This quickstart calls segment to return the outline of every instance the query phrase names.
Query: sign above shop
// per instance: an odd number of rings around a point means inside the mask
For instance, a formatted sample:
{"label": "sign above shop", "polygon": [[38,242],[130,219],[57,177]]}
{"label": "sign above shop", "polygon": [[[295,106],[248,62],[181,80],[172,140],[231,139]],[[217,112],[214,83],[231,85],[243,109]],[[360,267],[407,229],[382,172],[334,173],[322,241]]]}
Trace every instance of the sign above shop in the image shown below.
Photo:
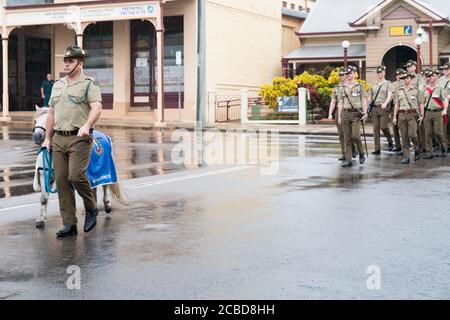
{"label": "sign above shop", "polygon": [[158,4],[149,2],[127,4],[94,5],[76,6],[71,5],[64,8],[45,8],[45,12],[37,8],[33,10],[28,9],[22,10],[6,11],[6,22],[7,26],[43,25],[50,24],[69,24],[79,22],[113,21],[118,20],[141,19],[156,18],[158,13]]}
{"label": "sign above shop", "polygon": [[412,36],[413,34],[413,26],[411,25],[407,25],[403,26],[394,26],[390,27],[390,36]]}

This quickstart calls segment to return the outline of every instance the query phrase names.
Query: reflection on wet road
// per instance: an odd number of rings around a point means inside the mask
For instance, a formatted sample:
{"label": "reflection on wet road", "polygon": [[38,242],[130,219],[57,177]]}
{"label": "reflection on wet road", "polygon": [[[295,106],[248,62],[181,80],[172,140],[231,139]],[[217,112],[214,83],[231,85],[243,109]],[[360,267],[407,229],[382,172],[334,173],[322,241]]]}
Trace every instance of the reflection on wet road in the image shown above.
{"label": "reflection on wet road", "polygon": [[[109,129],[99,129],[113,139],[114,155],[120,180],[157,175],[189,169],[196,169],[196,165],[187,167],[183,164],[175,164],[172,160],[172,150],[177,142],[172,142],[172,131]],[[4,127],[0,135],[0,149],[2,153],[0,160],[0,198],[5,198],[32,193],[32,184],[37,153],[36,147],[31,140],[31,130],[25,129]],[[312,137],[280,136],[280,157],[295,157],[301,155],[308,156],[331,153],[333,156],[337,153],[336,138],[332,137]],[[257,139],[255,135],[249,135],[250,148],[252,148],[252,140]]]}
{"label": "reflection on wet road", "polygon": [[[172,161],[172,150],[177,142],[172,142],[172,131],[148,130],[130,130],[110,128],[99,128],[113,139],[114,154],[119,180],[124,180],[170,173],[199,168],[194,164],[187,167],[183,164],[177,164]],[[31,140],[31,131],[27,129],[12,128],[4,127],[0,133],[0,148],[2,155],[0,159],[0,198],[5,198],[32,193],[32,186],[37,149]],[[317,188],[323,186],[352,186],[360,180],[369,179],[386,179],[400,177],[404,179],[410,176],[417,180],[420,176],[430,176],[440,170],[446,170],[450,164],[450,159],[439,159],[429,162],[423,160],[418,163],[408,167],[403,167],[399,162],[400,158],[394,154],[385,152],[381,157],[370,156],[369,160],[378,168],[371,173],[367,170],[360,174],[345,174],[349,171],[342,170],[341,174],[329,181],[319,176],[311,177],[304,181],[292,181],[291,184],[302,186],[306,188]],[[276,145],[280,159],[302,157],[338,157],[340,152],[337,136],[312,136],[280,135]],[[253,149],[258,142],[258,134],[249,134],[246,138],[247,144],[246,149]],[[368,141],[369,153],[373,148],[373,141],[370,137]],[[270,136],[267,144],[271,147]]]}

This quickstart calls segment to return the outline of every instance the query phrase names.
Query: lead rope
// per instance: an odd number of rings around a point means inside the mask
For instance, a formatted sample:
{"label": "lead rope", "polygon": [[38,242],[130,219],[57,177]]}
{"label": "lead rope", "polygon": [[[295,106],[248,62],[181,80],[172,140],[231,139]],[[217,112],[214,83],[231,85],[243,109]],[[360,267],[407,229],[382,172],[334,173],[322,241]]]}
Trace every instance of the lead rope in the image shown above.
{"label": "lead rope", "polygon": [[57,193],[57,188],[52,189],[51,184],[53,175],[54,177],[54,170],[52,166],[52,152],[47,150],[47,148],[40,148],[38,152],[38,155],[42,153],[42,169],[44,177],[44,184],[45,192],[50,193]]}

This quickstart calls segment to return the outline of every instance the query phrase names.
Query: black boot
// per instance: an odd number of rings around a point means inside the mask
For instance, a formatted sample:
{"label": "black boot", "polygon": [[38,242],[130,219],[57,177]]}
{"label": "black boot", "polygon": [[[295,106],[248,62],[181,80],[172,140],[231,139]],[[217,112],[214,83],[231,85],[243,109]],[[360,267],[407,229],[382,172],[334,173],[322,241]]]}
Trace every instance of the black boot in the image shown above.
{"label": "black boot", "polygon": [[64,226],[64,228],[58,231],[56,235],[59,238],[63,238],[76,235],[78,233],[77,230],[77,226],[75,225],[66,225],[68,226]]}
{"label": "black boot", "polygon": [[356,146],[353,144],[352,145],[352,157],[355,158],[356,158],[357,154]]}
{"label": "black boot", "polygon": [[383,132],[385,136],[388,141],[388,151],[392,151],[394,148],[393,140],[391,135],[389,129],[385,129],[384,131],[383,129]]}
{"label": "black boot", "polygon": [[98,211],[97,209],[93,211],[87,210],[86,209],[86,214],[84,226],[84,232],[88,232],[92,230],[95,227],[97,219]]}
{"label": "black boot", "polygon": [[446,158],[447,156],[447,152],[446,148],[442,147],[441,157]]}
{"label": "black boot", "polygon": [[345,156],[344,155],[342,156],[337,160],[340,161],[345,161]]}
{"label": "black boot", "polygon": [[379,150],[374,150],[376,151],[372,152],[372,155],[380,155],[381,153],[381,151]]}
{"label": "black boot", "polygon": [[348,168],[352,166],[352,161],[345,161],[342,165],[343,168]]}
{"label": "black boot", "polygon": [[402,160],[402,164],[410,164],[410,159],[409,158],[405,158]]}
{"label": "black boot", "polygon": [[364,163],[366,159],[364,155],[365,154],[360,154],[359,158],[359,162],[360,164],[364,164]]}
{"label": "black boot", "polygon": [[421,156],[419,151],[416,151],[415,154],[414,160],[417,161],[421,159]]}
{"label": "black boot", "polygon": [[389,143],[388,147],[388,151],[391,152],[394,150],[394,145],[391,143],[393,142]]}

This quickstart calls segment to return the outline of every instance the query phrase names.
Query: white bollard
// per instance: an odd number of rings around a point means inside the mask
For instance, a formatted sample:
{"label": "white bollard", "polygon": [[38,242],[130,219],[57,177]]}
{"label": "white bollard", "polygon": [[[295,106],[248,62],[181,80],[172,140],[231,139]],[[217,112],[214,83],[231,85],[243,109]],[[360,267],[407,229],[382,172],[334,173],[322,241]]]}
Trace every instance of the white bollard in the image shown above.
{"label": "white bollard", "polygon": [[243,124],[248,123],[248,90],[244,89],[241,89],[241,123]]}
{"label": "white bollard", "polygon": [[299,88],[298,90],[299,104],[299,125],[306,125],[307,121],[307,113],[306,115],[308,96],[308,89],[304,88]]}

